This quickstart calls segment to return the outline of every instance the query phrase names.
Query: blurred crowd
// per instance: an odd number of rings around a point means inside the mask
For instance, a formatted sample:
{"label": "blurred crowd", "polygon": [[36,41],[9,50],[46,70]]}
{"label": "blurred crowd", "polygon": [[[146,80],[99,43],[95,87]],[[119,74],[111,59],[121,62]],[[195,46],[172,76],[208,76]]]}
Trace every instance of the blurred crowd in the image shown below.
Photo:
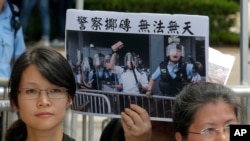
{"label": "blurred crowd", "polygon": [[[57,47],[63,47],[64,45],[65,32],[66,10],[74,7],[74,1],[72,0],[18,0],[9,0],[11,1],[18,6],[21,12],[21,20],[23,31],[25,42],[28,45],[50,47],[48,46]],[[38,31],[34,32],[34,30]]]}

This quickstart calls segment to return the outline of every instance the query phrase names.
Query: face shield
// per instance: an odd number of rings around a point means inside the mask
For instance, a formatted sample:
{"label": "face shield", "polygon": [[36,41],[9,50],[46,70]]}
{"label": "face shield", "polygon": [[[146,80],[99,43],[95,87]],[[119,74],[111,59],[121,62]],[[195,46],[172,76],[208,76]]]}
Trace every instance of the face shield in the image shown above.
{"label": "face shield", "polygon": [[173,56],[178,55],[179,52],[180,56],[184,57],[184,46],[181,45],[181,44],[173,42],[174,43],[171,43],[167,46],[166,53],[167,58],[169,56]]}
{"label": "face shield", "polygon": [[135,54],[129,52],[127,53],[126,54],[124,58],[124,65],[129,68],[132,68],[131,63],[132,61],[133,67],[137,67],[138,63],[137,64],[137,59],[135,55]]}
{"label": "face shield", "polygon": [[83,58],[82,65],[81,63],[82,69],[83,72],[87,72],[91,70],[90,61],[89,63],[89,59],[90,58],[87,57]]}
{"label": "face shield", "polygon": [[104,55],[100,53],[99,54],[95,54],[94,56],[93,65],[96,67],[103,67],[104,65]]}
{"label": "face shield", "polygon": [[110,63],[111,57],[111,55],[106,55],[104,59],[104,63],[107,64],[105,63]]}

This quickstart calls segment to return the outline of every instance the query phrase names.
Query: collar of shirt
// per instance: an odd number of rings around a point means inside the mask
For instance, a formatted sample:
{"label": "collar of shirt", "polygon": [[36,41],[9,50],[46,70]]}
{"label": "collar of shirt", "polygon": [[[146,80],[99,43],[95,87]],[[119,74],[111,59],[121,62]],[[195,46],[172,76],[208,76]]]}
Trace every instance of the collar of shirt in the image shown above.
{"label": "collar of shirt", "polygon": [[179,68],[178,67],[178,63],[174,65],[170,62],[168,62],[168,66],[167,66],[170,76],[174,79],[176,76],[176,74],[175,69]]}
{"label": "collar of shirt", "polygon": [[168,67],[175,68],[177,68],[179,63],[174,64],[169,61],[168,63]]}

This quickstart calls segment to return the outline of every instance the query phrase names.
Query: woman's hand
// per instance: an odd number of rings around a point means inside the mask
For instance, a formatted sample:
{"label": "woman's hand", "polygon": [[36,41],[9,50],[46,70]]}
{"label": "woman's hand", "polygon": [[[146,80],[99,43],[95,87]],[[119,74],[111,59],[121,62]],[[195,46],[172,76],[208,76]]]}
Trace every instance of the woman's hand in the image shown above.
{"label": "woman's hand", "polygon": [[150,118],[146,110],[139,106],[131,103],[130,108],[125,108],[124,112],[121,113],[121,121],[124,132],[125,140],[128,141],[151,141],[152,131],[151,127],[152,129]]}

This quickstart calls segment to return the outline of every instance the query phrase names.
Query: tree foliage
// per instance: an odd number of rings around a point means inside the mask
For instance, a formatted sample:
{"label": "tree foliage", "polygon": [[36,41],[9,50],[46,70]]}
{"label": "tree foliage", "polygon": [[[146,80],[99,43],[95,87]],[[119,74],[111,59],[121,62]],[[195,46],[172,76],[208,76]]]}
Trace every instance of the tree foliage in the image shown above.
{"label": "tree foliage", "polygon": [[180,14],[204,15],[209,16],[210,34],[210,44],[217,45],[228,45],[226,44],[234,45],[239,44],[239,35],[234,33],[230,32],[230,28],[235,25],[236,20],[234,15],[239,11],[239,3],[235,0],[85,0],[84,9],[89,10],[100,10],[109,11],[132,12],[142,12],[157,13]]}

